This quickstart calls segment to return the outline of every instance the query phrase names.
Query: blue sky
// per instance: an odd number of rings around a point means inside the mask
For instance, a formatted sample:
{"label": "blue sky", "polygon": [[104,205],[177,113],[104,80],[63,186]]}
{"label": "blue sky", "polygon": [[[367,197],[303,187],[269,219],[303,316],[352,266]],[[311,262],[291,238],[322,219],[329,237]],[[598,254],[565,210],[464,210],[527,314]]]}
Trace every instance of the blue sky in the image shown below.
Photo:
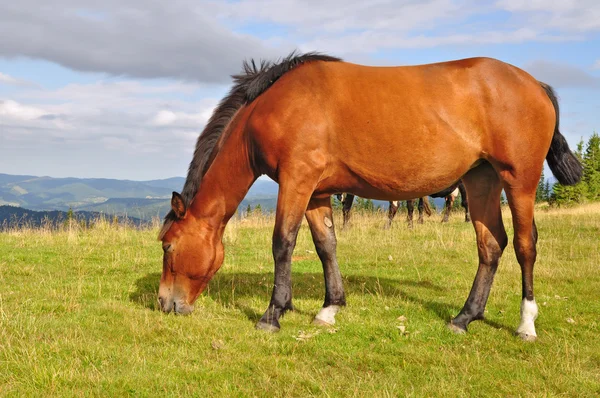
{"label": "blue sky", "polygon": [[352,62],[375,65],[401,65],[433,62],[475,56],[490,56],[517,65],[556,88],[562,108],[562,130],[572,147],[600,128],[600,1],[537,0],[461,1],[439,0],[411,1],[355,1],[271,0],[147,2],[143,0],[121,1],[58,0],[47,6],[33,0],[0,3],[0,173],[146,180],[185,175],[197,137],[217,102],[228,91],[230,74],[239,72],[242,60],[250,58],[277,59],[293,50],[326,52]]}

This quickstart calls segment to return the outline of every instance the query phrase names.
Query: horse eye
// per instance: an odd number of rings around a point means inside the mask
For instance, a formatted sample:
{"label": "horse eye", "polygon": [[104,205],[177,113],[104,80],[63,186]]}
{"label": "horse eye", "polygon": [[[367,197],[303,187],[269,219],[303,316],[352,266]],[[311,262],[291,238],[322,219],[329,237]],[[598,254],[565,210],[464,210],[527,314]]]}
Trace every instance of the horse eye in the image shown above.
{"label": "horse eye", "polygon": [[164,245],[163,246],[163,250],[164,252],[168,252],[171,248],[171,244],[166,244]]}

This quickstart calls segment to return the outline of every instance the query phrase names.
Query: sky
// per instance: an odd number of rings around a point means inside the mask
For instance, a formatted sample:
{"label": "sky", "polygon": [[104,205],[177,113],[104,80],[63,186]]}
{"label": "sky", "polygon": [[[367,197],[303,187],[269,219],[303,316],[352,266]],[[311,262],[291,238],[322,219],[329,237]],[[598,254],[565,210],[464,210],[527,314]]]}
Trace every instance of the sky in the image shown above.
{"label": "sky", "polygon": [[239,73],[243,59],[277,59],[294,50],[325,52],[351,62],[373,65],[410,65],[476,56],[495,57],[522,68],[556,88],[561,107],[561,130],[572,147],[600,129],[600,0],[499,0],[495,1],[449,0],[241,0],[237,1],[161,0],[55,0],[51,2],[23,0],[0,2],[0,173],[42,176],[147,180],[186,175],[196,140],[218,101],[228,92],[231,74]]}

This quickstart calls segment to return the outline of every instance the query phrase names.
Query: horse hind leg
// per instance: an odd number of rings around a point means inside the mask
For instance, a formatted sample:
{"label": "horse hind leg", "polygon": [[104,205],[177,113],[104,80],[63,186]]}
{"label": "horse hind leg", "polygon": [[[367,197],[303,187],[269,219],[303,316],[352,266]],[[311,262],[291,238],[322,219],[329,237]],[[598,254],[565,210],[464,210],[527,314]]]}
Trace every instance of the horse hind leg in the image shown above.
{"label": "horse hind leg", "polygon": [[350,220],[351,214],[351,210],[355,196],[351,194],[347,193],[346,195],[345,193],[342,203],[343,222],[342,229],[346,229],[348,226]]}
{"label": "horse hind leg", "polygon": [[338,265],[336,255],[336,246],[337,244],[333,222],[333,218],[330,199],[328,198],[313,198],[309,203],[306,213],[306,218],[308,222],[317,253],[322,263],[325,283],[325,297],[323,307],[316,316],[313,323],[317,325],[322,325],[327,326],[335,324],[335,316],[342,306],[346,304],[341,274]]}
{"label": "horse hind leg", "polygon": [[453,331],[462,333],[466,332],[468,324],[474,320],[482,319],[490,291],[500,258],[507,244],[508,240],[503,224],[500,207],[500,197],[502,185],[498,175],[489,163],[485,163],[468,172],[463,178],[470,201],[471,218],[475,229],[478,249],[479,265],[478,270],[468,297],[460,313],[451,321],[449,326]]}
{"label": "horse hind leg", "polygon": [[418,222],[419,224],[423,224],[424,222],[423,216],[424,208],[424,200],[423,198],[419,198],[418,205],[418,209],[419,215]]}
{"label": "horse hind leg", "polygon": [[429,218],[432,214],[432,210],[429,201],[428,196],[424,196],[426,197],[422,197],[423,203],[424,206],[423,206],[425,213]]}
{"label": "horse hind leg", "polygon": [[397,201],[391,201],[389,202],[388,213],[388,221],[385,226],[384,229],[388,229],[391,227],[393,220],[396,215],[399,208],[399,202]]}
{"label": "horse hind leg", "polygon": [[458,186],[461,198],[461,204],[464,209],[465,213],[465,222],[469,222],[471,221],[469,213],[469,209],[467,193],[463,183],[461,181]]}
{"label": "horse hind leg", "polygon": [[505,190],[512,215],[514,234],[513,243],[517,259],[521,267],[522,281],[521,322],[516,331],[517,335],[526,341],[534,341],[537,337],[535,326],[538,310],[533,291],[533,269],[537,254],[536,247],[538,236],[534,218],[534,206],[536,185],[532,178],[529,184],[505,184]]}

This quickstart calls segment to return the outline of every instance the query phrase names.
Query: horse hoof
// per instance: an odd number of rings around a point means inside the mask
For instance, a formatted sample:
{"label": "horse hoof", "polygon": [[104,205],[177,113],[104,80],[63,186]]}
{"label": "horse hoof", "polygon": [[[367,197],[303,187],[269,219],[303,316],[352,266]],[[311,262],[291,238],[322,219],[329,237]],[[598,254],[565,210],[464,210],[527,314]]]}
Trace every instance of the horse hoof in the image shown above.
{"label": "horse hoof", "polygon": [[466,334],[467,331],[466,328],[461,327],[451,322],[450,321],[447,325],[448,329],[454,333],[457,334]]}
{"label": "horse hoof", "polygon": [[526,333],[524,333],[520,332],[522,333],[517,333],[518,337],[522,340],[526,342],[532,342],[536,341],[537,337],[538,336]]}
{"label": "horse hoof", "polygon": [[268,323],[258,322],[255,327],[257,330],[261,330],[266,332],[275,333],[280,331],[280,327]]}
{"label": "horse hoof", "polygon": [[312,322],[312,324],[316,326],[330,328],[334,326],[334,325],[325,321],[321,319],[315,318]]}

